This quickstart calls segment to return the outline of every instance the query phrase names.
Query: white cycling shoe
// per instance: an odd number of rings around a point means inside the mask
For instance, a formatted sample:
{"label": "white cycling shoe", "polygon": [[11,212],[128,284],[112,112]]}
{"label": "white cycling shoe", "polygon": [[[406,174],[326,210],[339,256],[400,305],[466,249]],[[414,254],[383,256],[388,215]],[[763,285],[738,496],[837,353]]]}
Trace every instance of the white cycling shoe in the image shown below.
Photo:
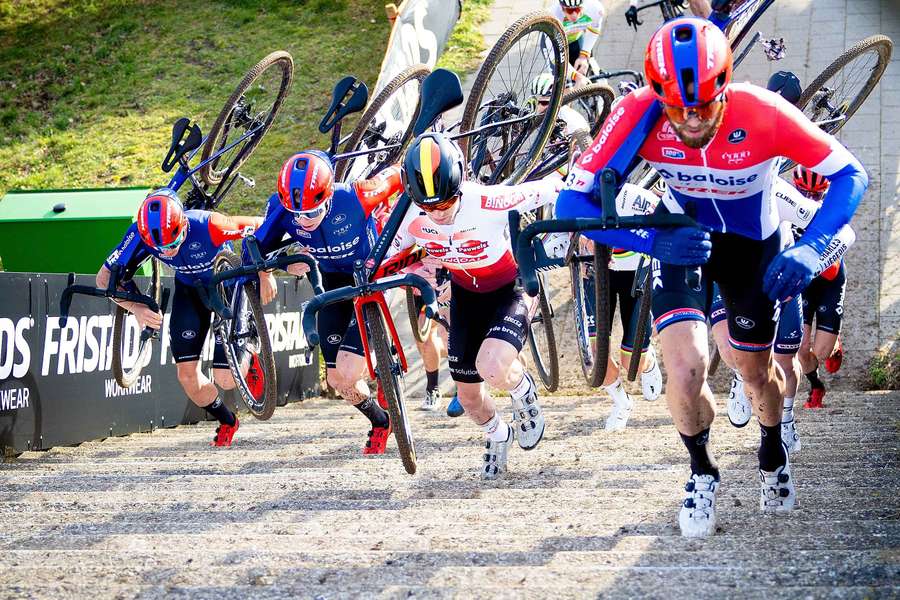
{"label": "white cycling shoe", "polygon": [[661,394],[663,381],[661,370],[653,348],[651,345],[646,354],[646,360],[653,360],[653,367],[648,371],[643,371],[640,376],[643,398],[647,401],[654,401],[658,399]]}
{"label": "white cycling shoe", "polygon": [[512,429],[507,426],[508,432],[507,440],[500,442],[496,442],[489,439],[485,441],[485,451],[481,468],[481,478],[485,480],[495,480],[501,477],[507,470],[507,461],[508,453],[513,437]]}
{"label": "white cycling shoe", "polygon": [[760,503],[760,508],[763,512],[777,514],[790,512],[796,504],[796,493],[791,473],[790,462],[786,448],[786,464],[771,472],[759,470],[761,486]]}
{"label": "white cycling shoe", "polygon": [[752,416],[752,409],[749,400],[746,396],[742,380],[736,372],[733,377],[728,399],[727,404],[727,411],[729,420],[733,426],[740,428],[746,426]]}
{"label": "white cycling shoe", "polygon": [[428,391],[426,391],[423,401],[421,405],[420,409],[424,411],[433,411],[439,409],[442,403],[442,397],[439,389]]}
{"label": "white cycling shoe", "polygon": [[530,387],[528,394],[524,399],[517,401],[513,398],[513,426],[515,430],[515,436],[520,447],[525,450],[532,450],[538,445],[544,435],[545,423],[543,412],[539,404],[534,381],[526,372]]}
{"label": "white cycling shoe", "polygon": [[715,495],[720,483],[711,475],[701,475],[693,474],[685,486],[685,495],[679,515],[679,524],[682,536],[691,538],[706,537],[714,534],[716,523],[715,505],[716,499]]}
{"label": "white cycling shoe", "polygon": [[801,444],[800,437],[796,429],[795,421],[792,417],[789,421],[782,421],[781,426],[781,438],[789,454],[793,454],[799,452],[801,449]]}
{"label": "white cycling shoe", "polygon": [[626,427],[634,405],[632,399],[625,393],[626,402],[618,401],[614,400],[611,411],[605,422],[605,431],[612,432],[623,431]]}

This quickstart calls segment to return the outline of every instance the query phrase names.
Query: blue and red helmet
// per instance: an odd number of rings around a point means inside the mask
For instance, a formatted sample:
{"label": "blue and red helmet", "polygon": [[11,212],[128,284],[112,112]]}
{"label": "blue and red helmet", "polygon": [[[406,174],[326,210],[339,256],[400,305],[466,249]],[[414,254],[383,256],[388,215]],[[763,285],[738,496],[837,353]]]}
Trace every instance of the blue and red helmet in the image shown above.
{"label": "blue and red helmet", "polygon": [[814,197],[822,195],[829,189],[830,183],[826,177],[806,168],[801,165],[797,165],[793,172],[793,180],[795,187],[807,196]]}
{"label": "blue and red helmet", "polygon": [[714,100],[725,91],[732,78],[733,59],[730,46],[723,32],[711,22],[697,17],[681,17],[663,24],[652,36],[645,54],[645,74],[651,88],[659,100],[666,105],[678,107],[687,107],[705,104]]}
{"label": "blue and red helmet", "polygon": [[330,160],[325,154],[318,151],[304,151],[293,156],[284,164],[280,172],[277,183],[277,191],[282,205],[288,210],[295,213],[301,213],[316,209],[332,197],[334,188],[334,171]]}
{"label": "blue and red helmet", "polygon": [[188,227],[188,220],[183,207],[175,191],[167,188],[163,188],[153,192],[146,197],[138,211],[137,220],[137,227],[142,240],[147,245],[153,248],[164,250],[176,247],[182,242],[186,236]]}

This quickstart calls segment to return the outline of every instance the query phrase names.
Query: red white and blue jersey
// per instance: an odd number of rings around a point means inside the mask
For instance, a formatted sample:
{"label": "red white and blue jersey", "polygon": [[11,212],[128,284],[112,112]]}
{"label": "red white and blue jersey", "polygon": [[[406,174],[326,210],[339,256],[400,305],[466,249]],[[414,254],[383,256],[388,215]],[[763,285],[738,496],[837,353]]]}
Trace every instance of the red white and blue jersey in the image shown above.
{"label": "red white and blue jersey", "polygon": [[[669,189],[661,201],[671,213],[683,213],[691,203],[696,221],[714,231],[738,234],[756,240],[767,239],[777,228],[780,221],[773,190],[781,157],[787,157],[831,179],[833,200],[826,196],[822,210],[811,227],[823,248],[837,231],[848,222],[867,185],[867,178],[861,165],[841,143],[808,120],[799,110],[776,93],[748,83],[735,83],[727,87],[724,119],[712,140],[704,148],[694,149],[682,143],[659,109],[651,88],[644,87],[626,96],[612,111],[591,148],[583,154],[567,181],[567,190],[589,194],[594,186],[594,174],[615,163],[617,153],[625,154],[638,143],[637,155],[648,161],[665,180]],[[616,169],[621,173],[626,169],[620,165]]]}

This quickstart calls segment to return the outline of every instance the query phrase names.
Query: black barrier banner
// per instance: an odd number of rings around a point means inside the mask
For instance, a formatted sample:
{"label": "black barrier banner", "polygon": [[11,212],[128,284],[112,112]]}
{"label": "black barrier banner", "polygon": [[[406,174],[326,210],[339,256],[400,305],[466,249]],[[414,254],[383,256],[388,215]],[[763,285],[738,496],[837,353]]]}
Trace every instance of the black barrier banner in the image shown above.
{"label": "black barrier banner", "polygon": [[[0,445],[16,452],[80,443],[84,441],[204,420],[205,412],[191,403],[177,380],[168,331],[170,313],[164,314],[164,326],[136,383],[128,389],[119,388],[111,369],[114,304],[108,300],[77,295],[73,299],[70,317],[64,327],[59,324],[59,296],[67,284],[67,276],[0,272]],[[318,352],[308,352],[301,325],[301,304],[313,295],[308,282],[287,278],[279,279],[279,295],[265,310],[277,370],[280,404],[318,394]],[[139,327],[134,317],[129,317],[126,332],[126,365],[137,356]],[[211,333],[204,347],[202,363],[205,372],[210,370],[213,346]],[[79,276],[77,283],[93,284],[93,276]],[[163,278],[163,284],[172,289],[172,278]]]}

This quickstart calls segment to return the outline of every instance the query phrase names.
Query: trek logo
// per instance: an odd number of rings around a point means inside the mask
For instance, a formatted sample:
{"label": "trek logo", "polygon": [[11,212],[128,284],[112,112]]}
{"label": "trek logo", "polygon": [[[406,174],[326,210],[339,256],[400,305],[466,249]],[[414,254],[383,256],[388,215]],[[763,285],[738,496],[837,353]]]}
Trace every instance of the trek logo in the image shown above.
{"label": "trek logo", "polygon": [[707,43],[706,46],[706,69],[713,69],[715,64],[715,56],[714,45]]}
{"label": "trek logo", "polygon": [[673,172],[666,169],[660,169],[659,172],[665,179],[673,179],[683,183],[691,183],[695,182],[706,183],[713,183],[722,186],[745,186],[753,182],[758,179],[758,174],[754,173],[748,177],[736,177],[732,176],[724,177],[718,177],[713,173],[702,173],[693,175],[679,171]]}
{"label": "trek logo", "polygon": [[662,79],[666,79],[668,75],[665,65],[663,45],[663,36],[657,37],[655,50],[656,56],[657,68]]}
{"label": "trek logo", "polygon": [[482,204],[482,208],[492,210],[506,210],[525,201],[525,196],[520,192],[512,192],[512,193],[489,197],[485,196],[481,196]]}
{"label": "trek logo", "polygon": [[747,133],[745,129],[738,128],[729,133],[727,139],[729,143],[736,144],[744,141],[747,137]]}
{"label": "trek logo", "polygon": [[667,147],[662,147],[662,155],[666,158],[680,160],[685,160],[685,153],[681,150],[675,148]]}
{"label": "trek logo", "polygon": [[753,329],[755,326],[755,322],[747,317],[741,316],[737,316],[735,319],[735,323],[740,327],[747,330]]}
{"label": "trek logo", "polygon": [[116,263],[121,254],[123,249],[128,247],[131,243],[135,236],[135,231],[130,231],[129,233],[120,245],[110,254],[106,260],[107,263],[112,265]]}
{"label": "trek logo", "polygon": [[743,151],[735,152],[724,152],[722,155],[722,159],[727,161],[729,165],[738,164],[749,158],[751,153],[748,149]]}
{"label": "trek logo", "polygon": [[489,243],[477,240],[468,240],[459,246],[459,252],[460,252],[469,256],[473,256],[479,254],[487,248],[488,244]]}

